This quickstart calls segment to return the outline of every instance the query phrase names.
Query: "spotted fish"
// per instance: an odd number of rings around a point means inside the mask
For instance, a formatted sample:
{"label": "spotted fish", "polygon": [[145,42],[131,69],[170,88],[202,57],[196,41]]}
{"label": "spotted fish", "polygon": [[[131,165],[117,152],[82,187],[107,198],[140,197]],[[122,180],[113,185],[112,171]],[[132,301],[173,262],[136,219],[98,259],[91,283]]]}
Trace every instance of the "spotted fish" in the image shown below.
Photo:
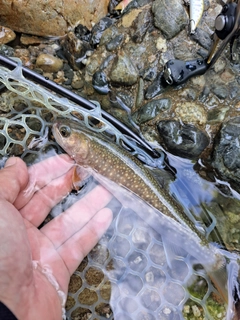
{"label": "spotted fish", "polygon": [[97,172],[112,181],[130,191],[161,212],[165,215],[172,218],[191,230],[195,230],[203,242],[206,242],[201,233],[197,230],[192,222],[188,219],[181,206],[173,200],[173,199],[164,189],[160,187],[159,183],[141,162],[122,148],[113,143],[100,133],[96,133],[82,126],[78,123],[62,120],[53,125],[53,134],[58,144],[81,166],[92,168]]}
{"label": "spotted fish", "polygon": [[[229,301],[228,292],[233,292],[233,287],[236,283],[231,284],[228,291],[226,283],[228,275],[228,271],[226,267],[226,260],[222,251],[212,244],[207,242],[203,235],[196,229],[194,225],[186,216],[183,210],[164,189],[160,187],[158,182],[149,172],[142,163],[128,152],[106,138],[103,134],[94,132],[83,125],[79,123],[65,119],[59,119],[53,126],[53,134],[57,142],[76,162],[81,167],[93,174],[106,178],[109,183],[113,182],[134,194],[148,204],[153,212],[158,211],[157,215],[153,216],[149,219],[150,214],[139,212],[140,217],[146,221],[150,226],[158,232],[159,231],[163,239],[165,238],[167,244],[170,242],[175,245],[183,248],[197,259],[204,265],[205,269],[223,297],[225,301]],[[133,201],[131,209],[136,210],[135,204]]]}

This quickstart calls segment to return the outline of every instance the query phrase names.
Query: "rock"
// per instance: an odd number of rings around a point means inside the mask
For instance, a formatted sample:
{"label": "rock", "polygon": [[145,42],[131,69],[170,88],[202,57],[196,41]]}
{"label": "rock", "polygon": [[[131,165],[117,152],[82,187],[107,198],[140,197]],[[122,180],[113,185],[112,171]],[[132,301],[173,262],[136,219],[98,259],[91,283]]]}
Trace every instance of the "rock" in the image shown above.
{"label": "rock", "polygon": [[18,48],[19,49],[15,49],[15,51],[14,56],[20,59],[21,59],[22,62],[24,66],[26,66],[30,68],[32,68],[32,63],[29,50],[28,49]]}
{"label": "rock", "polygon": [[11,47],[7,45],[0,45],[0,54],[5,56],[12,57],[14,56],[14,49]]}
{"label": "rock", "polygon": [[84,84],[84,82],[82,78],[81,77],[80,73],[78,71],[74,71],[73,76],[72,82],[71,85],[73,89],[79,89],[83,88]]}
{"label": "rock", "polygon": [[6,44],[12,41],[16,38],[16,34],[9,28],[2,26],[0,26],[0,45],[5,44]]}
{"label": "rock", "polygon": [[131,29],[131,34],[132,40],[136,43],[141,43],[147,31],[152,24],[152,15],[150,11],[151,10],[143,10],[137,17],[134,22]]}
{"label": "rock", "polygon": [[103,71],[98,71],[94,73],[92,80],[92,84],[94,88],[98,93],[103,94],[107,94],[110,90],[109,86],[108,85],[108,81],[106,75]]}
{"label": "rock", "polygon": [[207,113],[202,105],[198,104],[194,102],[186,102],[182,103],[177,103],[176,105],[175,112],[178,119],[181,118],[182,121],[188,123],[197,123],[201,125],[205,124],[207,120]]}
{"label": "rock", "polygon": [[224,121],[226,114],[229,109],[229,107],[228,106],[224,107],[222,105],[219,109],[219,107],[213,108],[209,110],[207,118],[207,122],[212,124],[216,123],[217,124],[222,123],[220,122]]}
{"label": "rock", "polygon": [[121,44],[124,38],[125,37],[121,34],[122,35],[118,35],[113,38],[110,42],[106,44],[106,49],[109,51],[113,51],[119,47],[120,47]]}
{"label": "rock", "polygon": [[218,172],[222,179],[229,181],[235,187],[238,192],[240,191],[240,147],[239,149],[240,141],[240,117],[236,117],[231,119],[223,124],[218,134],[215,138],[214,145],[213,158],[212,165]]}
{"label": "rock", "polygon": [[41,43],[46,42],[46,39],[41,38],[36,36],[32,36],[24,34],[22,34],[20,38],[21,45],[22,44],[27,46],[32,45],[39,45]]}
{"label": "rock", "polygon": [[82,24],[91,29],[93,23],[97,23],[102,17],[107,16],[109,0],[93,1],[89,1],[85,0],[81,1],[73,1],[69,0],[61,1],[53,0],[45,1],[41,0],[37,1],[33,0],[17,0],[13,2],[12,0],[0,0],[0,5],[1,9],[0,16],[0,24],[10,28],[15,31],[30,34],[42,36],[62,36],[79,24]]}
{"label": "rock", "polygon": [[131,61],[131,60],[128,55],[127,55],[123,52],[122,51],[114,62],[109,76],[112,83],[122,85],[132,85],[136,83],[138,78],[138,73]]}
{"label": "rock", "polygon": [[42,54],[39,55],[36,61],[36,66],[40,68],[45,72],[58,72],[63,66],[63,61],[60,59],[51,55],[42,53]]}
{"label": "rock", "polygon": [[91,39],[90,41],[92,45],[96,45],[99,44],[104,31],[110,27],[114,22],[114,20],[110,18],[106,17],[102,18],[97,24],[95,24],[92,30],[92,34]]}
{"label": "rock", "polygon": [[192,37],[191,38],[201,45],[203,48],[209,51],[211,47],[212,43],[212,41],[211,37],[209,33],[205,31],[200,28],[197,28],[194,34],[190,36]]}
{"label": "rock", "polygon": [[147,121],[154,119],[159,113],[168,109],[170,109],[171,105],[171,100],[167,98],[163,98],[163,99],[152,100],[143,106],[137,111],[132,115],[133,119],[137,124],[141,124]]}
{"label": "rock", "polygon": [[65,38],[61,41],[61,43],[63,50],[64,55],[67,59],[70,65],[74,70],[79,70],[77,69],[81,68],[83,60],[87,57],[86,56],[87,52],[92,50],[92,49],[88,41],[86,41],[77,36],[78,35],[73,32],[69,32]]}
{"label": "rock", "polygon": [[175,155],[185,158],[192,159],[197,159],[199,156],[208,145],[209,143],[209,139],[207,135],[202,131],[197,128],[193,125],[180,123],[179,121],[164,120],[159,122],[157,128],[167,150]]}
{"label": "rock", "polygon": [[176,0],[155,0],[152,5],[152,9],[154,16],[154,23],[156,27],[160,29],[167,39],[170,39],[177,35],[188,23],[188,17],[184,8],[180,1]]}
{"label": "rock", "polygon": [[165,88],[163,84],[163,72],[160,72],[155,79],[148,87],[146,90],[145,97],[148,101],[149,100],[155,97],[161,93],[164,92]]}
{"label": "rock", "polygon": [[228,89],[225,84],[221,84],[223,85],[216,83],[215,82],[212,86],[211,91],[220,99],[224,99],[228,97]]}

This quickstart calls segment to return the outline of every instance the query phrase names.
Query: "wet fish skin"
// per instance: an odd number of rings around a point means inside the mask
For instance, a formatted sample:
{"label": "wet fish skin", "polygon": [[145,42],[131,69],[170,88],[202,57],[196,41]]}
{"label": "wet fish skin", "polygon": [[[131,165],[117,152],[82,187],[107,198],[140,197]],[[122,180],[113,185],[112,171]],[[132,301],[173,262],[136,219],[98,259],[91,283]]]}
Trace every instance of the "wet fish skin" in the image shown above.
{"label": "wet fish skin", "polygon": [[193,232],[195,232],[201,240],[203,244],[207,244],[206,240],[201,233],[197,230],[192,222],[188,219],[181,206],[163,189],[162,189],[157,181],[144,166],[140,161],[126,151],[110,141],[100,133],[96,133],[90,130],[78,123],[62,119],[53,125],[53,133],[57,142],[80,166],[89,167],[103,176],[111,180],[129,190],[138,196],[150,205],[160,211],[165,215],[170,217],[179,222]]}

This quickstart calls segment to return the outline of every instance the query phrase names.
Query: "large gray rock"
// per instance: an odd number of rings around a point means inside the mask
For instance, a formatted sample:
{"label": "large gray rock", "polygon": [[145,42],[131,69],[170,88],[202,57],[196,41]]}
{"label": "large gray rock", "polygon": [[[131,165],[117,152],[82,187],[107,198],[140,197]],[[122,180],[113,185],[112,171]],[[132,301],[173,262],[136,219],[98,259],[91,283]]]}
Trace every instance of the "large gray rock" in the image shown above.
{"label": "large gray rock", "polygon": [[108,8],[109,0],[103,0],[99,1],[93,0],[85,0],[77,1],[65,0],[61,1],[55,0],[50,0],[46,1],[42,0],[37,1],[33,0],[0,0],[0,24],[10,28],[15,31],[20,32],[42,36],[62,36],[67,33],[68,30],[71,29],[80,23],[91,29],[93,23],[97,22],[108,13]]}
{"label": "large gray rock", "polygon": [[240,141],[240,117],[236,117],[231,119],[227,122],[223,124],[219,133],[215,139],[215,146],[213,154],[213,160],[212,165],[217,171],[220,175],[222,179],[230,181],[233,186],[240,192],[240,147],[239,149]]}
{"label": "large gray rock", "polygon": [[193,125],[191,124],[183,124],[178,121],[170,120],[164,120],[159,122],[157,128],[167,150],[176,155],[184,158],[193,159],[197,159],[203,151],[209,144],[209,139],[207,135],[202,131]]}
{"label": "large gray rock", "polygon": [[155,26],[161,30],[166,38],[170,39],[177,35],[188,23],[188,17],[186,12],[180,0],[155,0],[153,3],[152,9],[154,16],[154,22]]}

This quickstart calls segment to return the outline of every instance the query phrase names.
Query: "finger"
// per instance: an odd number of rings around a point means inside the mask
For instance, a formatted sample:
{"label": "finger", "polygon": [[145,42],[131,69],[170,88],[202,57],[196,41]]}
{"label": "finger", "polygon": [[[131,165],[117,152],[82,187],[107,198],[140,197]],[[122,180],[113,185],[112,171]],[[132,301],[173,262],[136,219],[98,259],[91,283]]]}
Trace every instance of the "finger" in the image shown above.
{"label": "finger", "polygon": [[92,190],[83,198],[74,204],[67,210],[63,213],[48,223],[42,228],[41,227],[41,232],[48,237],[57,249],[59,247],[71,237],[88,223],[96,213],[98,211],[106,206],[113,196],[105,189],[99,185]]}
{"label": "finger", "polygon": [[37,228],[44,220],[52,208],[58,203],[71,191],[72,187],[72,177],[73,171],[71,168],[66,174],[52,181],[47,185],[34,194],[30,201],[20,210],[22,217],[29,221]]}
{"label": "finger", "polygon": [[13,203],[17,197],[20,191],[24,189],[26,187],[28,180],[28,173],[26,165],[21,158],[15,157],[10,157],[6,162],[5,166],[0,172],[0,197],[7,200],[8,202]]}
{"label": "finger", "polygon": [[59,254],[62,258],[69,271],[70,275],[75,271],[79,264],[83,259],[92,249],[97,243],[102,236],[108,228],[111,223],[112,219],[112,211],[108,208],[104,208],[95,214],[96,215],[78,232],[61,246],[57,250]]}
{"label": "finger", "polygon": [[19,195],[14,204],[18,210],[23,208],[30,200],[33,196],[35,192],[36,192],[48,184],[53,180],[65,174],[74,164],[73,160],[66,154],[61,154],[63,155],[58,155],[51,157],[36,164],[28,168],[29,177],[29,181],[27,186]]}

